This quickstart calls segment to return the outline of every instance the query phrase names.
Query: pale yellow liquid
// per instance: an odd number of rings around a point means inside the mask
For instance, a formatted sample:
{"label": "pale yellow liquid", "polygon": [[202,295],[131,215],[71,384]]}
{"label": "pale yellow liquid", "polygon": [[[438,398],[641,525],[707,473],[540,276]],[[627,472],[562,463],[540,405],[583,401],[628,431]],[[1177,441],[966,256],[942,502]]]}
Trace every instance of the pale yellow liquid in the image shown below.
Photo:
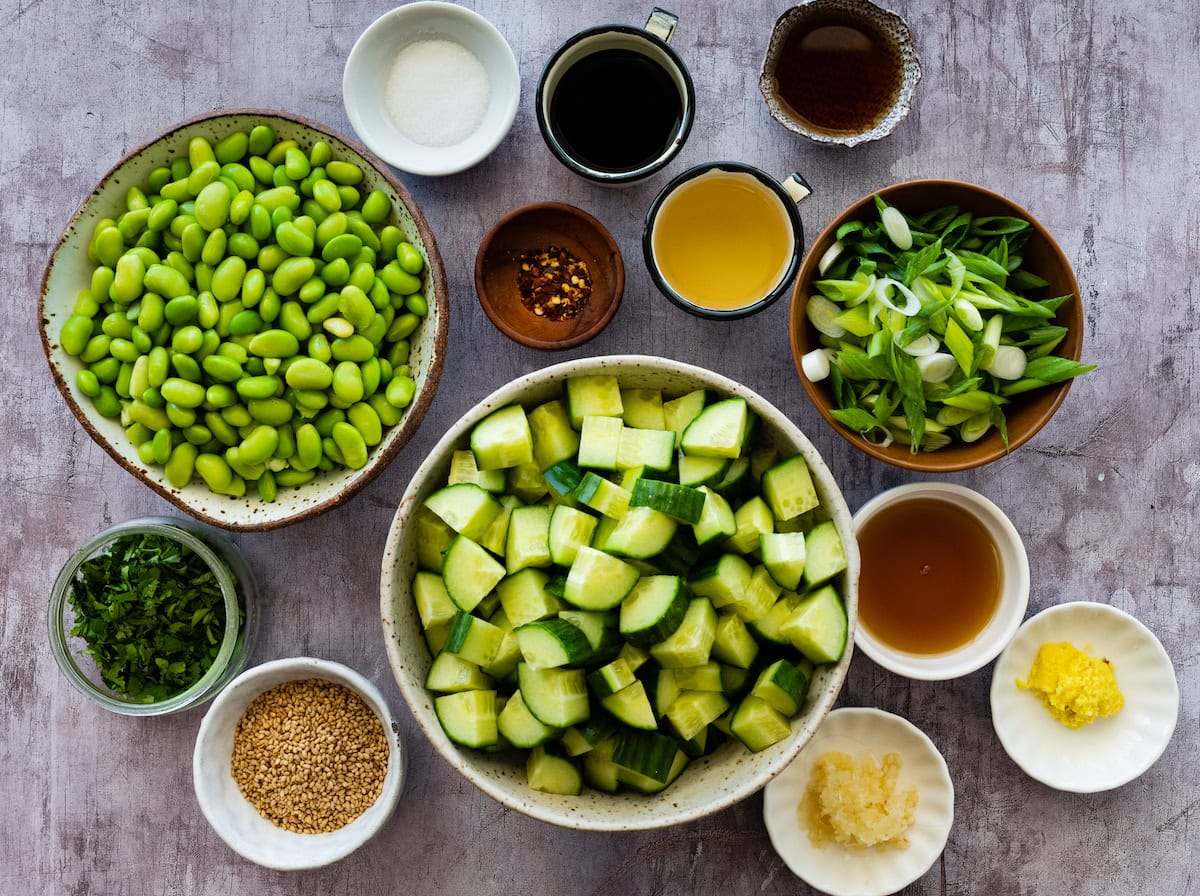
{"label": "pale yellow liquid", "polygon": [[686,181],[665,200],[656,217],[651,238],[652,253],[662,277],[675,292],[697,306],[715,310],[737,310],[765,298],[781,282],[794,253],[794,235],[791,221],[779,197],[759,180],[746,173],[715,170]]}

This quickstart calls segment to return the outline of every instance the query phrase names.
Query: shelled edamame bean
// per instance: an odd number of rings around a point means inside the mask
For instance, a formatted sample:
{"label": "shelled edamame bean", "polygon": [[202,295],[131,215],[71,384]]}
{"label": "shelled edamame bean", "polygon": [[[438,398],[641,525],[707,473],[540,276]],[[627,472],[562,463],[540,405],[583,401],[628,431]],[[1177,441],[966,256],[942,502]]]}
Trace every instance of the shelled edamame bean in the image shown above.
{"label": "shelled edamame bean", "polygon": [[143,463],[162,466],[169,484],[179,489],[198,478],[217,494],[240,497],[253,489],[263,501],[274,501],[278,489],[297,487],[336,467],[361,468],[414,398],[416,387],[408,365],[410,340],[429,310],[423,292],[425,259],[392,221],[395,212],[386,192],[365,190],[363,170],[335,157],[322,139],[305,148],[293,140],[278,139],[270,126],[260,125],[211,144],[204,136],[191,138],[186,154],[151,172],[145,184],[128,189],[124,213],[98,221],[87,247],[94,273],[59,332],[60,345],[82,363],[75,382],[101,416],[119,418]]}

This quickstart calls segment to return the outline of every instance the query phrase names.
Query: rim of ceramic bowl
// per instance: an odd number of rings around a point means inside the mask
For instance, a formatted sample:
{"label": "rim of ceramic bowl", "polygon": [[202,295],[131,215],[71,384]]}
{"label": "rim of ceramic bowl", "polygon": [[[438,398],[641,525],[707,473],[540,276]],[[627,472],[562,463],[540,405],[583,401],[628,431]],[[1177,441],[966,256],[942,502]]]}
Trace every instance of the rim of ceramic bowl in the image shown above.
{"label": "rim of ceramic bowl", "polygon": [[[444,266],[433,232],[411,193],[377,157],[356,141],[310,118],[277,110],[257,108],[237,108],[203,113],[175,124],[130,151],[108,170],[69,220],[51,252],[41,282],[37,312],[41,345],[55,385],[82,428],[115,462],[177,508],[210,525],[229,531],[267,531],[313,518],[348,501],[384,470],[417,432],[434,399],[444,363],[449,330],[449,309],[448,287]],[[436,308],[436,323],[428,371],[404,417],[386,435],[380,452],[369,460],[367,468],[327,498],[282,518],[245,522],[231,521],[193,507],[178,491],[147,476],[143,468],[124,455],[93,425],[90,414],[77,403],[54,358],[57,342],[47,330],[46,301],[51,278],[59,253],[104,184],[118,175],[128,162],[182,131],[211,121],[234,117],[276,119],[305,127],[322,136],[338,141],[358,155],[379,174],[402,201],[423,242]]]}
{"label": "rim of ceramic bowl", "polygon": [[1002,587],[995,611],[982,630],[969,642],[944,653],[924,655],[902,651],[885,643],[860,624],[855,629],[855,644],[875,663],[896,674],[913,680],[944,681],[962,677],[976,671],[999,656],[1011,641],[1021,624],[1028,607],[1031,581],[1027,554],[1021,536],[1006,514],[992,501],[977,491],[954,483],[934,482],[917,482],[894,487],[871,498],[852,517],[856,534],[872,518],[887,507],[920,498],[948,501],[967,512],[986,528],[994,543],[1002,569]]}
{"label": "rim of ceramic bowl", "polygon": [[[1010,431],[1008,450],[996,431],[989,432],[978,442],[968,445],[954,443],[937,451],[912,453],[902,446],[882,447],[845,428],[831,416],[827,384],[812,382],[804,373],[801,362],[806,346],[801,344],[801,335],[811,328],[804,311],[807,301],[804,291],[814,278],[820,258],[836,239],[836,231],[843,224],[861,217],[877,196],[886,199],[902,191],[925,189],[964,190],[1006,207],[1012,214],[1026,219],[1060,267],[1073,299],[1064,305],[1078,321],[1078,326],[1071,326],[1057,354],[1077,361],[1081,359],[1084,338],[1082,297],[1074,270],[1062,249],[1049,231],[1033,214],[1011,199],[991,189],[966,181],[942,178],[924,178],[898,182],[867,193],[849,205],[831,221],[810,244],[793,286],[789,316],[789,342],[794,366],[809,400],[833,431],[865,454],[896,467],[926,473],[948,473],[977,468],[1010,455],[1040,432],[1058,411],[1072,387],[1073,379],[1048,387],[1049,403],[1023,432],[1013,435]],[[807,340],[809,348],[816,347],[816,340]]]}
{"label": "rim of ceramic bowl", "polygon": [[[563,350],[584,344],[600,333],[611,321],[621,304],[625,282],[623,257],[619,245],[608,229],[597,218],[580,208],[563,202],[548,201],[527,204],[508,212],[490,229],[481,242],[475,259],[474,280],[477,297],[485,313],[498,330],[518,343],[541,350]],[[595,320],[591,326],[564,339],[548,340],[535,338],[513,326],[499,314],[489,296],[484,274],[487,257],[498,234],[515,221],[541,212],[559,212],[579,219],[598,235],[610,250],[613,261],[614,284],[613,295],[604,314]]]}
{"label": "rim of ceramic bowl", "polygon": [[[538,820],[577,830],[612,831],[649,830],[692,821],[732,806],[759,790],[792,761],[831,709],[844,683],[853,652],[857,610],[858,553],[848,508],[835,479],[817,449],[794,422],[759,393],[714,371],[671,359],[636,355],[609,355],[570,360],[522,375],[490,393],[462,416],[435,445],[410,480],[389,529],[381,564],[380,610],[389,666],[414,719],[440,756],[479,789],[502,804]],[[838,663],[828,665],[830,677],[826,692],[806,712],[808,734],[794,730],[789,740],[760,753],[724,757],[735,770],[744,760],[755,765],[755,773],[734,789],[721,793],[702,806],[682,806],[666,792],[660,801],[633,801],[627,796],[599,794],[606,802],[603,809],[589,811],[584,804],[561,808],[539,804],[546,795],[527,790],[523,777],[515,787],[507,775],[503,784],[477,768],[471,752],[452,743],[442,730],[431,707],[431,695],[423,688],[424,676],[409,668],[414,657],[404,653],[394,627],[398,599],[396,576],[406,524],[431,476],[445,465],[448,452],[466,438],[475,423],[493,409],[519,400],[531,387],[564,382],[568,376],[607,373],[619,375],[627,367],[696,379],[726,395],[745,398],[756,412],[768,416],[808,460],[812,475],[843,539],[847,557],[845,600],[849,626],[846,650]],[[413,631],[414,642],[426,655],[417,662],[428,662],[428,653],[419,632]],[[638,808],[621,816],[621,807]]]}
{"label": "rim of ceramic bowl", "polygon": [[[407,757],[397,721],[378,688],[360,673],[343,663],[312,657],[300,656],[272,660],[247,669],[240,674],[217,696],[201,721],[196,737],[192,758],[193,789],[202,813],[214,831],[230,848],[247,860],[271,869],[287,871],[321,867],[341,860],[371,840],[390,819],[402,794],[406,778]],[[356,824],[377,805],[382,807],[380,813],[361,827],[357,837],[343,849],[313,861],[286,862],[272,860],[259,853],[260,840],[240,837],[228,824],[223,799],[206,785],[209,777],[203,772],[220,749],[221,762],[227,761],[225,744],[217,743],[214,729],[234,713],[240,719],[251,702],[265,692],[284,683],[314,678],[340,685],[354,691],[378,718],[389,746],[388,768],[377,800],[357,817],[332,833],[337,834]],[[315,848],[326,835],[299,834],[276,827],[280,838],[308,838]],[[252,805],[241,796],[239,787],[238,795],[253,810]]]}
{"label": "rim of ceramic bowl", "polygon": [[[140,717],[164,715],[194,708],[213,698],[244,668],[253,647],[256,611],[256,585],[248,568],[242,562],[235,570],[225,552],[237,550],[226,543],[220,549],[208,544],[190,522],[163,517],[143,517],[117,524],[98,533],[73,552],[60,571],[53,584],[48,609],[48,623],[52,653],[62,673],[72,687],[100,707],[121,715]],[[70,642],[73,637],[65,624],[65,616],[70,610],[69,594],[81,565],[122,536],[139,535],[157,535],[179,543],[201,559],[214,576],[222,593],[225,622],[221,644],[216,657],[202,676],[188,688],[166,699],[147,704],[130,702],[103,687],[80,667]]]}
{"label": "rim of ceramic bowl", "polygon": [[[643,28],[622,24],[608,24],[590,27],[571,36],[557,49],[543,67],[535,92],[535,114],[539,130],[547,146],[558,160],[571,171],[595,183],[614,185],[629,184],[651,176],[664,168],[678,155],[689,136],[694,122],[696,100],[694,82],[686,65],[676,51],[657,35]],[[614,32],[638,37],[665,53],[679,72],[685,88],[681,121],[667,149],[653,161],[631,171],[621,172],[606,172],[591,168],[574,159],[563,147],[551,128],[544,109],[544,98],[548,77],[553,68],[566,53],[581,42],[592,37]]]}
{"label": "rim of ceramic bowl", "polygon": [[[348,55],[342,72],[343,106],[355,132],[374,153],[394,167],[414,175],[436,177],[460,173],[478,164],[496,150],[508,134],[516,117],[520,99],[520,72],[517,58],[506,38],[492,22],[474,10],[441,0],[419,0],[392,9],[376,18],[357,38]],[[421,16],[431,12],[437,12],[464,20],[478,27],[492,39],[496,47],[502,48],[508,74],[512,79],[514,87],[494,135],[476,153],[448,166],[424,165],[393,155],[387,146],[371,137],[371,131],[363,126],[360,105],[363,101],[349,83],[352,67],[358,64],[367,43],[394,22]]]}
{"label": "rim of ceramic bowl", "polygon": [[[673,178],[659,193],[647,211],[644,221],[641,241],[644,260],[651,278],[660,292],[677,306],[698,317],[713,320],[734,320],[748,317],[766,309],[791,290],[792,282],[801,266],[805,245],[804,229],[797,202],[786,190],[779,181],[763,170],[746,163],[730,161],[717,161],[694,166]],[[793,229],[793,254],[786,269],[776,284],[766,296],[744,307],[726,310],[712,309],[695,304],[684,297],[668,284],[655,259],[652,242],[654,225],[661,208],[670,195],[686,182],[716,170],[748,174],[770,189],[783,205]],[[797,173],[792,175],[808,186]]]}

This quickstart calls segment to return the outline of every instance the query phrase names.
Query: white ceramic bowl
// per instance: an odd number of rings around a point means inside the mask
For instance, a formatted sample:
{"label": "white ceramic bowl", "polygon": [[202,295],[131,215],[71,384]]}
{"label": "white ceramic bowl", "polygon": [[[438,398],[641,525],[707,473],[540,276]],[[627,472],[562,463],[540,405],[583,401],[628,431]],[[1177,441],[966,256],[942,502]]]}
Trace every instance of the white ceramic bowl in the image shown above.
{"label": "white ceramic bowl", "polygon": [[[201,722],[193,754],[193,784],[200,808],[214,830],[231,848],[249,861],[278,870],[296,870],[323,866],[344,858],[371,838],[392,815],[402,791],[405,772],[405,756],[399,730],[382,695],[366,678],[342,664],[313,658],[298,657],[272,661],[245,671],[217,697]],[[302,834],[284,830],[263,817],[243,796],[230,770],[235,728],[250,703],[260,694],[284,682],[318,678],[342,685],[357,693],[379,718],[389,745],[389,763],[382,791],[376,802],[354,821],[331,833]]]}
{"label": "white ceramic bowl", "polygon": [[[312,517],[342,503],[371,481],[415,434],[435,395],[445,354],[449,323],[449,302],[444,269],[433,234],[408,190],[367,150],[315,122],[278,112],[252,109],[209,113],[181,123],[128,155],[105,176],[72,219],[51,258],[43,280],[40,315],[42,342],[56,384],[84,429],[118,463],[178,508],[211,525],[233,530],[267,530]],[[100,416],[74,380],[83,363],[63,350],[58,339],[64,321],[72,312],[77,296],[89,283],[94,265],[87,260],[87,246],[97,221],[124,212],[127,188],[145,182],[153,169],[187,153],[188,141],[202,135],[214,143],[235,130],[248,131],[258,124],[270,124],[279,139],[295,139],[306,149],[319,138],[329,143],[336,158],[356,163],[365,174],[362,191],[384,190],[396,210],[392,221],[428,260],[423,292],[429,308],[427,318],[411,337],[410,367],[418,389],[403,419],[385,432],[383,442],[371,450],[367,465],[359,470],[344,469],[321,475],[304,487],[279,488],[276,502],[266,503],[253,494],[239,499],[213,494],[198,476],[185,488],[176,488],[167,481],[162,466],[144,466],[119,421]]]}
{"label": "white ceramic bowl", "polygon": [[977,492],[959,485],[939,482],[919,482],[896,487],[872,498],[854,516],[855,532],[860,531],[869,519],[883,509],[897,502],[919,498],[938,499],[951,502],[968,511],[987,529],[998,551],[1003,579],[999,603],[993,617],[981,632],[969,642],[954,650],[939,654],[922,655],[899,650],[881,641],[860,625],[855,636],[857,646],[879,665],[907,678],[923,680],[949,680],[974,672],[995,658],[1010,641],[1024,617],[1028,603],[1030,584],[1028,560],[1021,537],[1005,514],[991,501]]}
{"label": "white ceramic bowl", "polygon": [[[431,0],[399,6],[378,18],[359,37],[347,58],[343,78],[343,96],[346,112],[356,133],[371,150],[396,168],[418,175],[441,176],[465,170],[485,158],[503,141],[514,121],[520,96],[520,75],[515,55],[502,34],[486,18],[462,6]],[[490,80],[490,98],[480,126],[468,138],[448,147],[425,146],[412,140],[395,126],[385,107],[385,89],[395,55],[411,42],[440,38],[461,44],[481,62]]]}
{"label": "white ceramic bowl", "polygon": [[[954,819],[954,788],[946,764],[938,749],[924,733],[902,717],[873,708],[843,708],[831,712],[799,756],[767,786],[764,796],[764,819],[773,846],[791,870],[810,885],[832,896],[882,896],[898,891],[926,873],[944,849]],[[900,753],[901,763],[897,784],[901,790],[916,786],[919,795],[906,849],[851,849],[834,842],[819,848],[812,845],[798,810],[817,759],[827,751],[843,751],[853,756],[869,751],[878,762],[889,752]]]}
{"label": "white ceramic bowl", "polygon": [[852,656],[851,642],[839,663],[817,668],[802,714],[793,720],[791,737],[754,755],[732,739],[707,757],[692,761],[681,777],[659,796],[612,795],[586,789],[578,798],[537,792],[527,786],[523,762],[510,755],[494,755],[459,748],[443,733],[424,683],[431,661],[411,595],[411,582],[416,570],[415,528],[407,523],[428,495],[445,484],[452,452],[467,447],[471,428],[491,411],[515,402],[530,406],[561,395],[565,379],[572,375],[611,374],[619,377],[623,386],[659,389],[673,397],[703,387],[723,395],[744,397],[760,419],[759,436],[771,440],[784,455],[802,454],[808,462],[824,513],[834,520],[846,549],[848,568],[837,583],[847,608],[852,643],[857,607],[858,558],[849,512],[829,468],[803,433],[782,413],[755,392],[719,374],[667,359],[637,356],[607,356],[570,361],[532,372],[505,385],[477,405],[446,433],[414,475],[398,507],[385,547],[381,579],[381,612],[388,656],[394,675],[416,721],[443,757],[470,781],[503,804],[538,819],[569,828],[593,830],[628,830],[656,828],[686,822],[722,809],[756,792],[795,756],[833,705]]}
{"label": "white ceramic bowl", "polygon": [[[991,691],[991,705],[994,728],[1007,754],[1031,777],[1055,789],[1083,794],[1117,788],[1143,774],[1162,755],[1172,736],[1179,712],[1179,690],[1171,660],[1154,634],[1133,617],[1116,608],[1093,602],[1071,602],[1046,609],[1024,624],[994,667]],[[1017,688],[1016,678],[1025,678],[1042,643],[1068,641],[1090,655],[1107,658],[1112,664],[1118,685],[1125,697],[1125,706],[1116,714],[1074,730],[1058,723],[1032,691]]]}

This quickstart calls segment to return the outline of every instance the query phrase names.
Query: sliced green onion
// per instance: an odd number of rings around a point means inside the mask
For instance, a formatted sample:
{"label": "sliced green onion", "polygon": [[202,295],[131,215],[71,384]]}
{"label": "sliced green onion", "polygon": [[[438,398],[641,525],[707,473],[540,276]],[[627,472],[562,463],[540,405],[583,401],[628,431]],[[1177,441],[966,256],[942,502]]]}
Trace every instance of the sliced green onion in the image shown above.
{"label": "sliced green onion", "polygon": [[929,355],[917,358],[915,362],[923,382],[930,383],[940,383],[948,379],[959,366],[953,355],[942,352],[936,352]]}
{"label": "sliced green onion", "polygon": [[[889,278],[877,279],[874,286],[874,296],[879,303],[890,309],[906,316],[911,316],[917,313],[921,307],[920,300],[911,289],[896,280]],[[888,292],[889,288],[904,296],[906,301],[903,307],[897,305],[892,301],[892,297]]]}
{"label": "sliced green onion", "polygon": [[979,414],[963,422],[959,427],[959,436],[964,442],[971,443],[981,438],[990,428],[992,424],[990,414]]}
{"label": "sliced green onion", "polygon": [[913,237],[907,221],[901,212],[894,207],[888,206],[881,212],[881,221],[888,237],[896,247],[905,252],[913,246]]}
{"label": "sliced green onion", "polygon": [[922,357],[930,355],[938,351],[940,344],[939,340],[931,334],[927,333],[914,339],[906,345],[902,343],[903,330],[894,334],[893,340],[897,347],[912,357]]}
{"label": "sliced green onion", "polygon": [[822,348],[813,350],[802,356],[801,361],[802,370],[807,378],[813,382],[818,382],[828,377],[830,373],[830,361],[833,351]]}
{"label": "sliced green onion", "polygon": [[840,338],[846,334],[846,329],[836,323],[836,317],[841,313],[841,309],[828,299],[821,295],[809,296],[806,312],[809,320],[816,329],[823,334],[832,338]]}
{"label": "sliced green onion", "polygon": [[954,301],[953,306],[959,317],[962,324],[966,329],[977,332],[983,329],[984,325],[983,319],[977,307],[967,300],[959,298]]}
{"label": "sliced green onion", "polygon": [[841,255],[845,247],[841,240],[836,240],[824,253],[818,263],[818,272],[820,276],[824,276],[828,270],[838,259]]}
{"label": "sliced green onion", "polygon": [[1019,380],[1025,373],[1027,362],[1025,353],[1019,347],[1007,345],[999,345],[995,351],[994,359],[983,369],[999,379],[1008,380]]}

